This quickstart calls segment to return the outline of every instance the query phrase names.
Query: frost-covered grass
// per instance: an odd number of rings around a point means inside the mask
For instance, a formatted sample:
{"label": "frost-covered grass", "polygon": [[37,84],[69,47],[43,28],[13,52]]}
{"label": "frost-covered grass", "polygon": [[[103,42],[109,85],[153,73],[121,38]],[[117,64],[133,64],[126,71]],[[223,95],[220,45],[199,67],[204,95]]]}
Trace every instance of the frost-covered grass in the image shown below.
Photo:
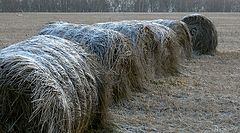
{"label": "frost-covered grass", "polygon": [[[185,63],[187,67],[185,76],[165,78],[154,82],[148,85],[148,91],[141,93],[137,93],[126,102],[111,107],[110,111],[112,115],[112,120],[121,132],[165,132],[240,132],[239,111],[240,106],[239,75],[240,71],[239,66],[240,46],[240,36],[239,13],[202,13],[211,18],[216,26],[219,37],[219,44],[217,48],[218,52],[215,57],[209,56],[195,57],[192,60]],[[83,23],[92,24],[98,22],[132,19],[157,19],[161,18],[176,19],[180,19],[189,13],[155,13],[151,14],[145,13],[112,13],[70,13],[66,14],[58,13],[59,14],[51,13],[25,13],[21,16],[18,16],[14,13],[10,14],[1,13],[0,16],[0,44],[5,45],[18,41],[33,35],[45,23],[51,21],[62,20],[75,23]]]}

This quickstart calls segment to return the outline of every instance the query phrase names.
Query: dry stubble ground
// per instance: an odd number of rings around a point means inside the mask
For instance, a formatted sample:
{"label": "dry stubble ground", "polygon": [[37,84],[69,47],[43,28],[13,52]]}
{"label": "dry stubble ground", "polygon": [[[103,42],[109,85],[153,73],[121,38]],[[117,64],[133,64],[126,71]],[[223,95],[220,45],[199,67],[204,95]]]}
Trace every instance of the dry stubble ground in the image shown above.
{"label": "dry stubble ground", "polygon": [[[120,132],[204,132],[231,132],[236,133],[240,132],[240,44],[240,13],[203,13],[213,21],[217,28],[219,36],[219,41],[218,52],[216,56],[205,56],[195,57],[191,60],[184,63],[186,67],[183,75],[179,77],[169,77],[155,81],[148,85],[148,91],[134,94],[128,101],[124,101],[117,105],[112,106],[110,110],[112,116],[112,120],[116,125]],[[179,19],[189,13],[155,13],[151,14],[145,13],[93,13],[88,13],[84,14],[78,13],[0,13],[0,48],[19,41],[34,35],[43,24],[52,21],[61,20],[76,23],[84,23],[91,24],[97,22],[113,21],[117,20],[134,19],[153,19],[160,18]]]}

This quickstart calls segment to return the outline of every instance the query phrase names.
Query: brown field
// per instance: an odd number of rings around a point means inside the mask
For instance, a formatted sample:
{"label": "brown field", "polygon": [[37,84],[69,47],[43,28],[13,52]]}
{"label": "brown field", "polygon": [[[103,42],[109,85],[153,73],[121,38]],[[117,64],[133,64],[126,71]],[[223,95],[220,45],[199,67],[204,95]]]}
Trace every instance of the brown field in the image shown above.
{"label": "brown field", "polygon": [[[110,110],[112,116],[111,119],[116,125],[117,129],[121,132],[197,132],[229,132],[236,133],[240,132],[240,44],[240,13],[202,13],[213,21],[218,31],[219,38],[218,52],[216,56],[205,56],[195,57],[190,61],[185,62],[186,69],[183,75],[176,77],[167,77],[149,84],[146,92],[134,94],[129,100],[124,101],[117,105],[113,105]],[[158,18],[179,19],[188,13],[126,13],[38,13],[0,13],[0,48],[22,40],[34,35],[43,24],[52,21],[61,20],[76,23],[85,23],[90,24],[98,22],[132,19],[154,19]]]}

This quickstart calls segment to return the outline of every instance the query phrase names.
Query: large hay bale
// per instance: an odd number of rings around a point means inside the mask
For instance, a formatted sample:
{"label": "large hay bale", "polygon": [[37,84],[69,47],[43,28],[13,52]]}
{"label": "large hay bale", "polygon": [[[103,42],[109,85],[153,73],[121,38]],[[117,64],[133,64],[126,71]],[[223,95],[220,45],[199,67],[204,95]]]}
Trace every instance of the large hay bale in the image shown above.
{"label": "large hay bale", "polygon": [[202,15],[198,14],[191,14],[193,15],[188,15],[184,17],[181,21],[182,21],[186,23],[189,29],[192,36],[193,50],[194,53],[198,55],[205,54],[214,55],[216,51],[216,48],[218,44],[218,38],[217,31],[213,23],[206,17]]}
{"label": "large hay bale", "polygon": [[185,52],[180,55],[184,55],[187,59],[191,59],[192,55],[192,48],[191,35],[189,30],[187,26],[184,22],[176,20],[157,19],[157,20],[146,21],[148,22],[161,24],[170,28],[176,33],[176,37],[179,44],[183,47],[183,52]]}
{"label": "large hay bale", "polygon": [[107,95],[106,87],[100,80],[102,71],[98,66],[81,47],[74,47],[75,44],[67,40],[52,36],[36,36],[27,40],[10,46],[1,50],[0,55],[0,124],[4,131],[5,132],[34,132],[63,133],[82,132],[96,124],[103,124],[104,119],[106,116],[106,102],[105,98]]}
{"label": "large hay bale", "polygon": [[177,42],[175,40],[176,37],[174,32],[169,28],[165,26],[158,24],[147,24],[141,21],[122,21],[118,22],[114,22],[98,23],[93,25],[101,28],[114,30],[120,32],[128,37],[131,42],[132,46],[132,47],[135,51],[135,53],[138,57],[144,69],[146,77],[151,80],[164,76],[169,75],[174,75],[178,73],[179,72],[178,68],[179,64],[178,59],[178,52],[179,46]]}
{"label": "large hay bale", "polygon": [[45,25],[40,31],[39,34],[46,34],[53,35],[67,39],[76,42],[83,47],[89,52],[97,55],[99,62],[104,66],[107,71],[109,71],[112,78],[114,82],[112,83],[113,93],[113,99],[116,101],[123,97],[127,97],[131,91],[140,91],[144,89],[143,80],[143,75],[139,67],[141,66],[137,64],[134,56],[132,54],[132,49],[128,41],[125,36],[118,32],[110,30],[102,29],[95,27],[87,25],[81,25],[73,24],[65,22],[56,22]]}

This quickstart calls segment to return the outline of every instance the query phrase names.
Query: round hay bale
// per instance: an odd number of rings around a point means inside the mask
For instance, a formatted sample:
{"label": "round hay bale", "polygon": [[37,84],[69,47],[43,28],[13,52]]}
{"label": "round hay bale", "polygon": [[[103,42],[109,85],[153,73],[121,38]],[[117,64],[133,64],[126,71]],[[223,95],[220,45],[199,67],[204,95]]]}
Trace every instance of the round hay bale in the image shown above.
{"label": "round hay bale", "polygon": [[102,69],[97,66],[95,61],[88,56],[81,47],[74,47],[75,44],[67,40],[52,36],[36,36],[27,40],[10,46],[1,50],[0,53],[0,108],[0,123],[5,133],[6,132],[36,132],[61,133],[84,132],[88,127],[92,127],[95,123],[102,124],[106,116],[106,104],[105,97],[107,96],[107,92],[103,82],[100,80],[102,71]]}
{"label": "round hay bale", "polygon": [[135,51],[135,53],[143,67],[143,71],[144,71],[147,79],[153,80],[160,77],[168,75],[174,75],[179,72],[178,71],[178,59],[176,55],[178,55],[178,51],[177,49],[179,48],[177,43],[175,40],[175,35],[173,31],[169,28],[165,26],[157,24],[147,24],[141,21],[123,21],[119,22],[115,22],[99,23],[93,25],[101,28],[114,30],[122,33],[123,34],[131,41],[132,47]]}
{"label": "round hay bale", "polygon": [[186,16],[180,21],[182,21],[187,24],[188,27],[190,31],[192,38],[193,48],[193,52],[198,55],[205,54],[214,55],[216,51],[216,48],[218,44],[218,38],[217,31],[213,23],[206,17],[202,15],[198,14],[194,14]]}
{"label": "round hay bale", "polygon": [[53,35],[67,39],[77,43],[81,46],[86,49],[87,52],[97,55],[98,61],[104,66],[106,71],[108,71],[111,76],[113,81],[112,86],[113,99],[116,101],[129,95],[131,91],[140,91],[144,89],[143,80],[143,75],[141,71],[139,71],[139,66],[136,61],[135,57],[132,54],[132,49],[128,41],[125,36],[118,32],[110,30],[104,29],[99,28],[87,25],[79,25],[63,22],[55,22],[57,23],[52,23],[45,26],[40,30],[39,34],[46,34]]}
{"label": "round hay bale", "polygon": [[172,20],[156,19],[158,20],[153,20],[149,21],[149,22],[161,24],[170,28],[176,33],[176,37],[179,44],[179,45],[183,47],[183,52],[185,52],[180,55],[182,55],[186,57],[184,58],[191,59],[192,55],[192,48],[191,35],[189,30],[187,26],[184,22],[176,20]]}

